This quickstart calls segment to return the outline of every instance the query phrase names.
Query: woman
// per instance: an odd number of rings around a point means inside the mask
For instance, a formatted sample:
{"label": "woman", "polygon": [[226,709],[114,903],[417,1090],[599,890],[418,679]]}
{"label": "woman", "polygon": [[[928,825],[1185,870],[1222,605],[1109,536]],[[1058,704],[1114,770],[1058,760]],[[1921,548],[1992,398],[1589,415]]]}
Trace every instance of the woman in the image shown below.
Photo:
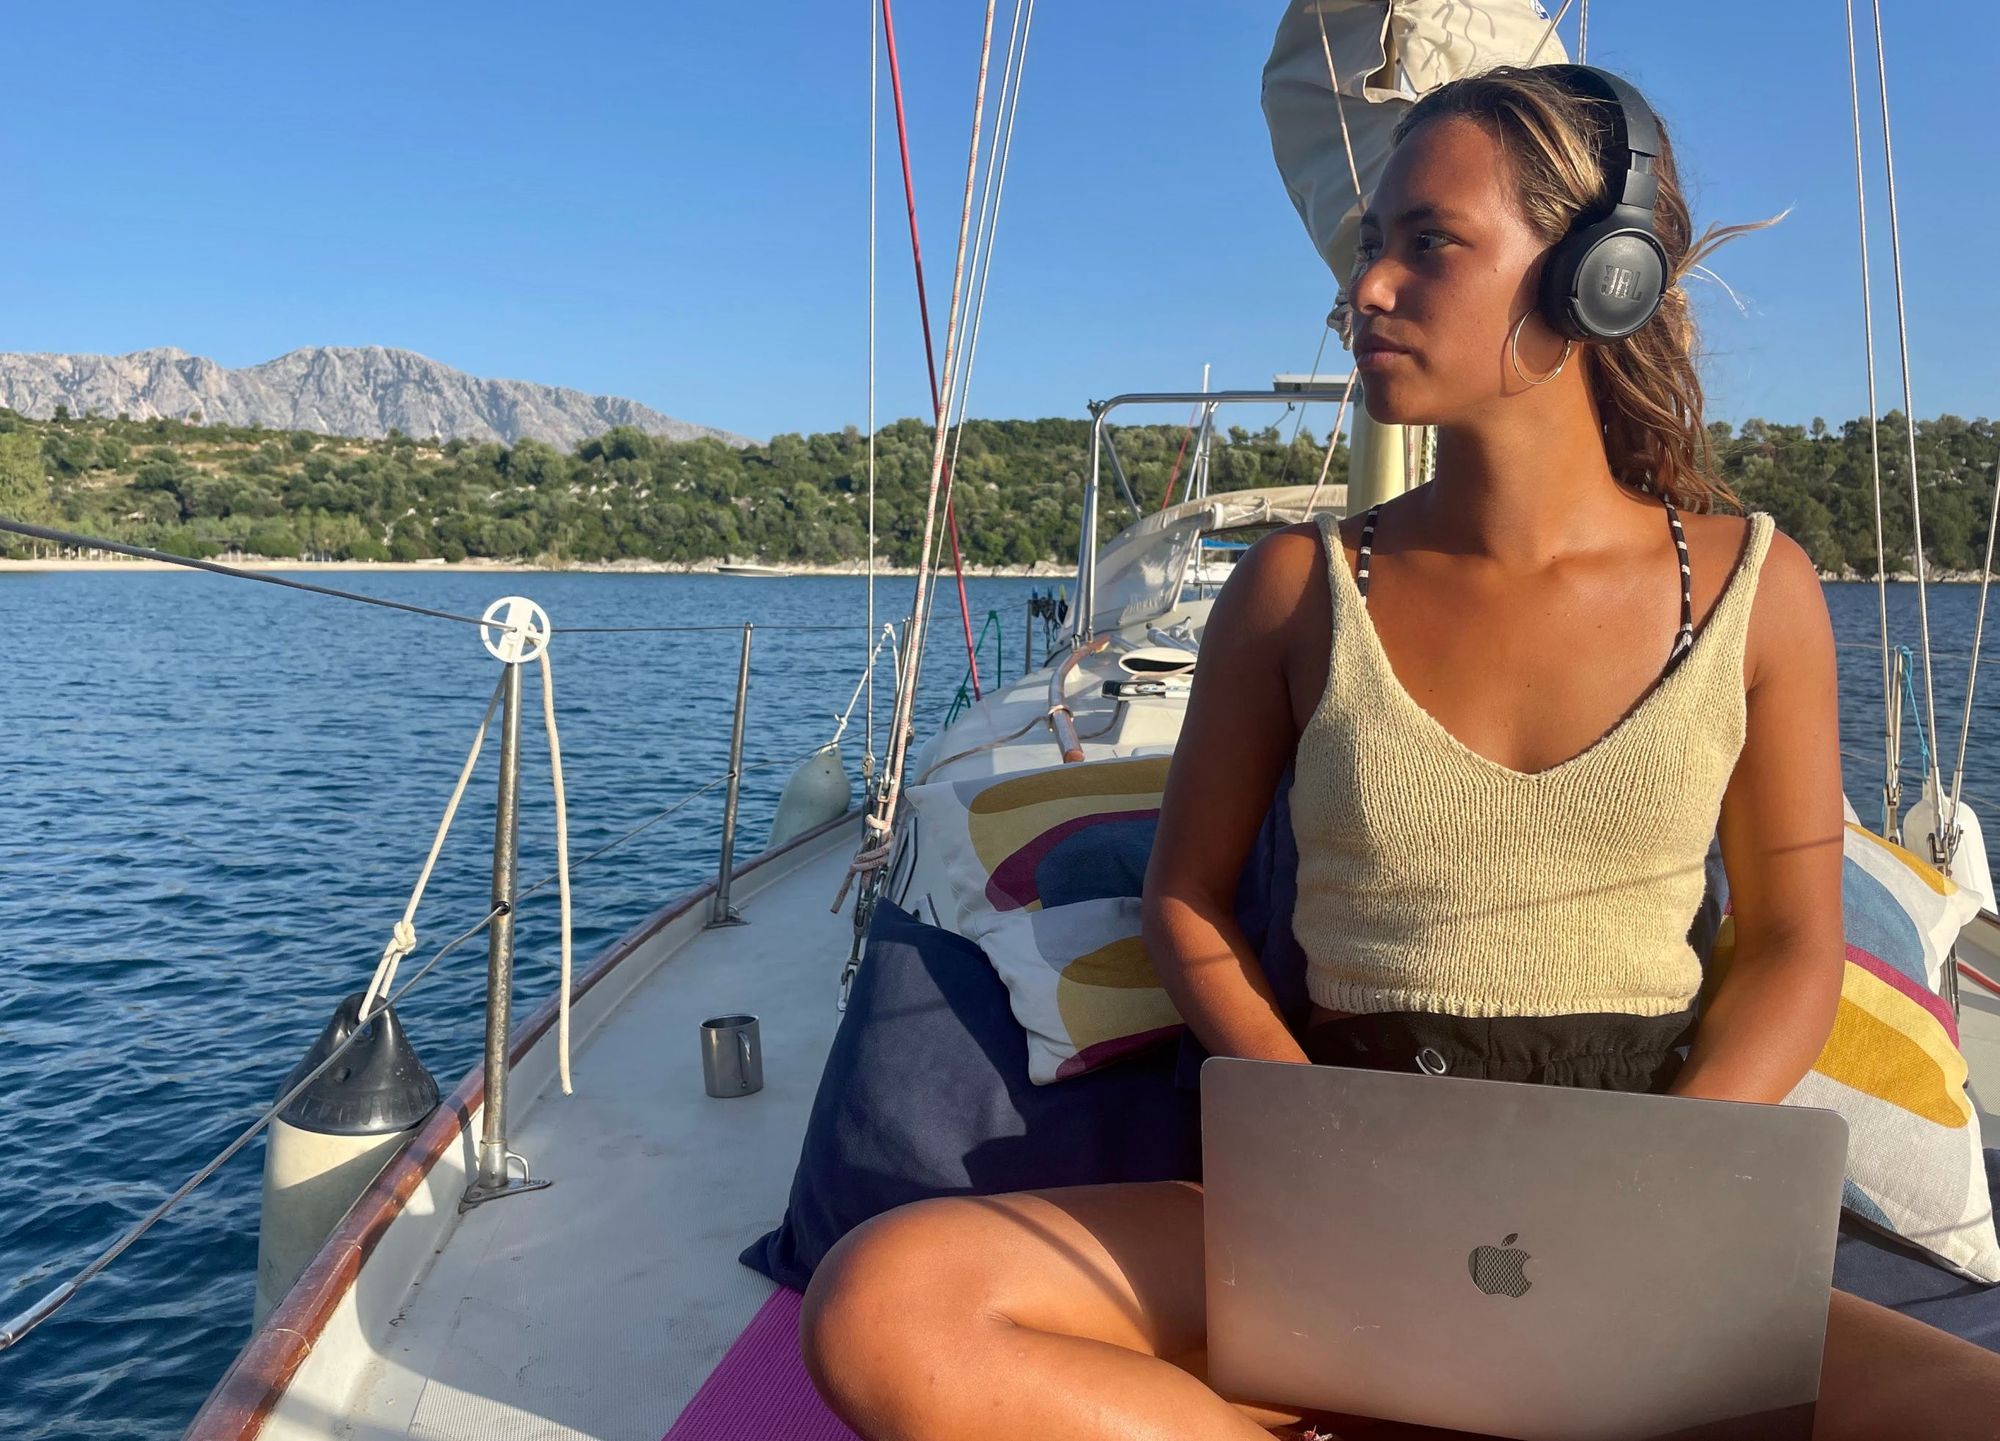
{"label": "woman", "polygon": [[[1442,86],[1409,111],[1367,217],[1350,286],[1355,354],[1373,419],[1438,426],[1436,479],[1362,517],[1274,531],[1240,562],[1211,614],[1144,890],[1149,954],[1185,1020],[1211,1053],[1778,1102],[1807,1071],[1828,1037],[1841,987],[1841,825],[1832,633],[1814,566],[1765,516],[1730,515],[1707,448],[1683,277],[1728,231],[1695,242],[1663,135],[1653,220],[1672,282],[1657,314],[1625,339],[1578,343],[1556,331],[1538,289],[1551,248],[1622,179],[1611,105],[1551,70],[1505,69]],[[820,1266],[805,1301],[801,1340],[818,1389],[867,1441],[997,1438],[1254,1438],[1303,1423],[1365,1433],[1370,1423],[1219,1394],[1205,1383],[1200,1185],[1092,1185],[905,1205],[849,1233]],[[1816,1436],[1946,1438],[2000,1436],[2000,1356],[1838,1291],[1831,1308]],[[1294,1034],[1231,912],[1236,877],[1288,762],[1301,869],[1294,930],[1307,956],[1312,1009]],[[1700,966],[1683,937],[1700,897],[1703,850],[1718,824],[1737,920],[1736,961],[1692,1028]]]}

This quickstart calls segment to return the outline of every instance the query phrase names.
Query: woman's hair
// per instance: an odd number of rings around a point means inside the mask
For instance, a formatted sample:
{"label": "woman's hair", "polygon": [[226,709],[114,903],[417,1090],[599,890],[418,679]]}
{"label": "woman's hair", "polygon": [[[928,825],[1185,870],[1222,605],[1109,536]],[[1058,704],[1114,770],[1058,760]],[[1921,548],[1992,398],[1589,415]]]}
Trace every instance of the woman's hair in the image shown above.
{"label": "woman's hair", "polygon": [[[1719,474],[1702,414],[1703,392],[1696,368],[1697,336],[1682,278],[1719,245],[1739,234],[1766,226],[1776,220],[1708,229],[1696,241],[1663,122],[1653,223],[1668,264],[1667,288],[1657,313],[1633,335],[1589,347],[1587,381],[1603,422],[1605,449],[1612,474],[1625,484],[1648,483],[1688,510],[1741,506]],[[1513,166],[1523,213],[1535,232],[1551,246],[1566,234],[1581,213],[1601,208],[1607,187],[1604,161],[1612,131],[1609,102],[1579,93],[1543,69],[1503,66],[1448,82],[1419,99],[1400,120],[1393,134],[1397,144],[1426,122],[1456,116],[1478,123],[1498,141]]]}

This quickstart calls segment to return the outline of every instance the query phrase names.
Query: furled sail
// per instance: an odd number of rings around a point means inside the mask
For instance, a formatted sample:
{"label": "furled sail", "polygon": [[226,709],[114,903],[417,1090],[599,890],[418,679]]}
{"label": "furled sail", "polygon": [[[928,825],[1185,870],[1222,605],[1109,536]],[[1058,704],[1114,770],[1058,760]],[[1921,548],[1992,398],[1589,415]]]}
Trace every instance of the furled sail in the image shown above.
{"label": "furled sail", "polygon": [[[1413,100],[1451,79],[1500,64],[1559,63],[1569,58],[1546,13],[1536,0],[1288,0],[1262,80],[1262,101],[1280,174],[1313,242],[1337,279],[1344,283],[1351,272],[1359,217],[1390,152],[1392,128]],[[1329,54],[1340,83],[1337,96],[1330,78]]]}

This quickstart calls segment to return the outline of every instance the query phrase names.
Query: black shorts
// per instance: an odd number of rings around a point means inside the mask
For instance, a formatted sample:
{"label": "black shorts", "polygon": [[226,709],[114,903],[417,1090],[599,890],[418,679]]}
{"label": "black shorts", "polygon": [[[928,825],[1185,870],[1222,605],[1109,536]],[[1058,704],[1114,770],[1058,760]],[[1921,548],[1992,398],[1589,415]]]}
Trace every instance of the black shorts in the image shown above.
{"label": "black shorts", "polygon": [[1425,1071],[1433,1074],[1600,1089],[1662,1093],[1672,1084],[1684,1060],[1676,1048],[1692,1043],[1696,1023],[1693,1008],[1660,1016],[1640,1016],[1621,1013],[1583,1013],[1549,1017],[1515,1016],[1475,1018],[1419,1012],[1384,1012],[1309,1021],[1299,1039],[1310,1061],[1320,1064],[1376,1069]]}

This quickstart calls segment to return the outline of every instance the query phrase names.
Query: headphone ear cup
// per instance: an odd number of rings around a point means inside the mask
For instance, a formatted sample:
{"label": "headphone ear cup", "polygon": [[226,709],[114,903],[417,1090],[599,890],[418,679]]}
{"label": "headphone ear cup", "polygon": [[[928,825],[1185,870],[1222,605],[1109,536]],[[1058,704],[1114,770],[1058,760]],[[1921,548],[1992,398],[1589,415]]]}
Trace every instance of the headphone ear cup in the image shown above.
{"label": "headphone ear cup", "polygon": [[1663,298],[1667,270],[1663,248],[1648,230],[1626,223],[1614,215],[1567,236],[1552,249],[1545,263],[1541,289],[1542,313],[1560,333],[1578,340],[1615,340],[1632,334],[1653,318]]}
{"label": "headphone ear cup", "polygon": [[1571,233],[1555,244],[1545,255],[1539,286],[1538,310],[1543,321],[1558,334],[1574,340],[1595,339],[1581,324],[1572,307],[1570,297],[1574,293],[1578,266],[1585,257],[1588,248],[1578,242],[1584,237],[1577,233]]}

